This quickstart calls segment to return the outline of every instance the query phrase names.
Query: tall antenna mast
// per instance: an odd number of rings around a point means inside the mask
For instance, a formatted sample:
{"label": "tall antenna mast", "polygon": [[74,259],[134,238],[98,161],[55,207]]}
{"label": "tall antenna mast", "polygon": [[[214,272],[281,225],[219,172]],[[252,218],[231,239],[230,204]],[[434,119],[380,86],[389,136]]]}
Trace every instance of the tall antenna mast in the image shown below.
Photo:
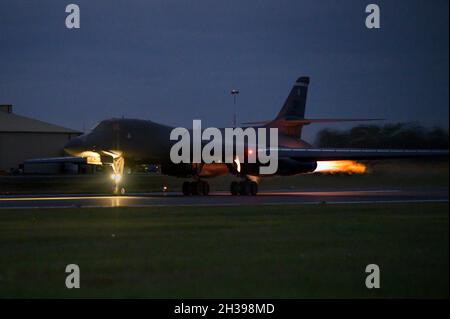
{"label": "tall antenna mast", "polygon": [[237,95],[239,94],[239,90],[237,89],[233,89],[231,90],[231,94],[233,97],[234,108],[233,121],[233,127],[236,127],[237,125],[237,116],[236,111]]}

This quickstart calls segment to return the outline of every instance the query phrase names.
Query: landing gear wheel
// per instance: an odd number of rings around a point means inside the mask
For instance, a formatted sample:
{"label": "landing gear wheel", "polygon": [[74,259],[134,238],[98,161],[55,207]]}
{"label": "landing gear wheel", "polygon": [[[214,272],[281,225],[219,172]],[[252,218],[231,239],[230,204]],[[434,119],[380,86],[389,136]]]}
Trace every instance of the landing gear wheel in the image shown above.
{"label": "landing gear wheel", "polygon": [[195,181],[190,183],[191,193],[193,195],[199,195],[201,190],[200,188],[199,190],[199,183]]}
{"label": "landing gear wheel", "polygon": [[195,195],[205,195],[205,196],[209,194],[209,185],[207,182],[199,180],[200,181],[193,182],[195,191]]}
{"label": "landing gear wheel", "polygon": [[122,195],[122,196],[126,194],[126,188],[123,186],[115,185],[114,189],[113,190],[113,194],[116,195]]}
{"label": "landing gear wheel", "polygon": [[249,182],[245,181],[239,183],[240,189],[239,193],[241,194],[239,195],[245,196],[251,193],[251,187]]}
{"label": "landing gear wheel", "polygon": [[252,181],[250,183],[250,195],[254,196],[257,195],[258,191],[258,184],[256,182]]}
{"label": "landing gear wheel", "polygon": [[202,184],[202,194],[206,196],[209,195],[210,190],[209,183],[204,181],[199,182]]}
{"label": "landing gear wheel", "polygon": [[244,196],[250,195],[254,196],[257,194],[258,190],[258,185],[256,182],[252,181],[240,181],[242,182],[233,181],[230,185],[230,191],[233,196],[239,195]]}
{"label": "landing gear wheel", "polygon": [[235,196],[239,194],[239,183],[235,181],[232,181],[230,185],[230,189],[231,195]]}
{"label": "landing gear wheel", "polygon": [[190,182],[186,181],[182,183],[182,189],[183,195],[187,196],[191,195],[191,187]]}

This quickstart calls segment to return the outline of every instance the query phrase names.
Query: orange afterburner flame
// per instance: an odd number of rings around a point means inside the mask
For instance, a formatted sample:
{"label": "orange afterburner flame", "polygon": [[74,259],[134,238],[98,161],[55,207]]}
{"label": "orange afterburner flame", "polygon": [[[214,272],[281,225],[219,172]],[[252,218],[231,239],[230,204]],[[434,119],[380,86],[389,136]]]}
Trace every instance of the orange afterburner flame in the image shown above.
{"label": "orange afterburner flame", "polygon": [[367,167],[363,164],[355,161],[345,160],[339,161],[318,161],[316,170],[313,172],[332,173],[337,173],[358,174],[363,174],[367,171]]}

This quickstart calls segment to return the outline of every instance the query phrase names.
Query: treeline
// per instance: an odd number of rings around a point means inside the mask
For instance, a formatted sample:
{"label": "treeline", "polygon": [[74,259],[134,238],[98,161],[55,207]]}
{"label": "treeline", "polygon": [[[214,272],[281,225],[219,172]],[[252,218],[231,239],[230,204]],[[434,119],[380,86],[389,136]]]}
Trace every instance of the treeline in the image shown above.
{"label": "treeline", "polygon": [[341,130],[323,129],[317,134],[315,144],[319,147],[334,147],[338,148],[342,147],[361,148],[384,148],[389,149],[393,148],[404,149],[449,149],[449,132],[439,127],[428,129],[418,124],[406,123],[394,123],[396,124],[376,125],[360,125],[347,130]]}

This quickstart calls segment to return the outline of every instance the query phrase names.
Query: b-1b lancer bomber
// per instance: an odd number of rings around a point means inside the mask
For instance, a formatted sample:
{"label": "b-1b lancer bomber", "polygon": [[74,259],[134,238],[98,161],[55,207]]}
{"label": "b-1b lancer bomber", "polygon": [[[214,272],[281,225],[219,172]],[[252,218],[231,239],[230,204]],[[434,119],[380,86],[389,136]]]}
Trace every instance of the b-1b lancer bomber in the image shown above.
{"label": "b-1b lancer bomber", "polygon": [[[33,162],[63,162],[84,163],[111,167],[112,189],[115,194],[126,194],[126,183],[122,177],[125,171],[137,165],[149,164],[157,165],[162,169],[160,173],[192,180],[183,182],[182,189],[184,195],[209,195],[208,178],[229,174],[236,176],[236,180],[230,183],[230,192],[234,195],[256,195],[259,187],[252,177],[257,176],[279,175],[284,176],[311,173],[316,169],[318,161],[346,160],[362,160],[448,156],[448,150],[356,149],[316,148],[301,138],[303,126],[315,123],[354,121],[364,121],[372,119],[306,119],[304,115],[310,78],[304,76],[297,79],[277,116],[273,120],[257,122],[246,123],[241,132],[251,128],[257,131],[261,128],[276,134],[277,147],[257,148],[245,138],[232,147],[232,159],[228,158],[226,153],[227,143],[223,134],[212,144],[222,144],[217,149],[222,154],[213,161],[194,160],[194,155],[190,154],[187,161],[178,162],[173,160],[173,149],[179,141],[170,137],[175,128],[147,120],[119,118],[108,119],[101,122],[91,131],[69,141],[64,148],[72,157],[66,157],[30,160]],[[261,169],[269,164],[258,161],[248,161],[254,153],[266,154],[271,151],[276,157],[276,169],[268,173],[261,173]],[[195,128],[185,129],[186,135],[195,136]],[[244,156],[236,157],[239,146],[244,152]],[[209,142],[202,139],[200,152]],[[189,145],[191,150],[195,151],[195,142],[191,141]],[[263,147],[270,141],[268,132]],[[228,129],[217,129],[220,134]]]}

